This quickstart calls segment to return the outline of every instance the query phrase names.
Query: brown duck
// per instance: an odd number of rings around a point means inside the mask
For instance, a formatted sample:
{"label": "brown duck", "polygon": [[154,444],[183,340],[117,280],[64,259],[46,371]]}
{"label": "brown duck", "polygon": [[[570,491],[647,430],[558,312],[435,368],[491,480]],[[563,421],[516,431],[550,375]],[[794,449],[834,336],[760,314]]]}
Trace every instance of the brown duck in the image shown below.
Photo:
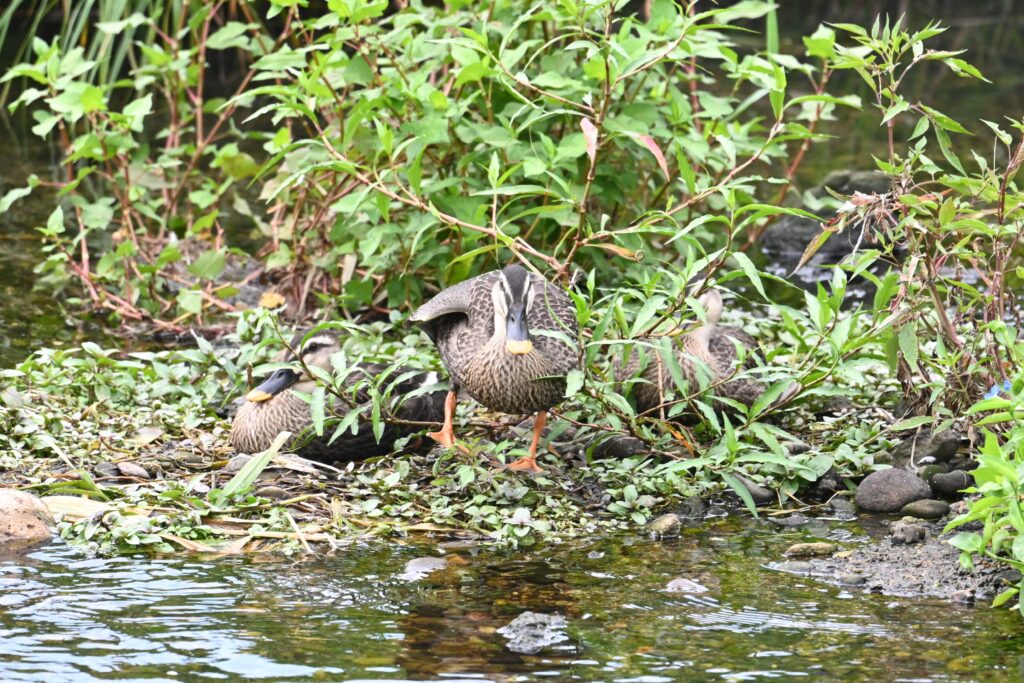
{"label": "brown duck", "polygon": [[[230,440],[233,447],[240,452],[253,453],[265,450],[280,432],[288,431],[294,434],[288,445],[293,447],[298,446],[298,453],[304,457],[325,462],[357,460],[393,452],[395,440],[417,432],[422,428],[413,425],[387,424],[379,441],[375,438],[370,421],[360,421],[355,434],[347,431],[330,443],[331,431],[320,437],[309,438],[313,423],[309,402],[300,397],[298,392],[311,393],[316,382],[301,368],[279,368],[248,393],[232,424]],[[295,333],[287,349],[274,360],[284,363],[295,357],[290,349],[298,349],[303,366],[332,372],[331,357],[341,349],[337,330],[321,330],[310,336],[307,331]],[[434,391],[407,397],[394,410],[395,417],[407,421],[439,423],[443,417],[445,391]],[[365,389],[355,386],[363,380],[390,371],[395,378],[410,371],[404,368],[393,369],[386,365],[375,363],[360,363],[347,377],[345,382],[353,388],[348,394],[351,404],[338,398],[335,402],[335,412],[343,416],[355,405],[369,404],[370,399]],[[399,382],[391,391],[396,394],[408,394],[437,383],[437,373],[418,373]]]}
{"label": "brown duck", "polygon": [[[732,399],[749,406],[766,390],[765,383],[746,377],[731,378],[753,364],[752,353],[757,347],[757,342],[740,328],[718,325],[723,307],[721,295],[713,289],[699,299],[706,312],[706,324],[674,339],[673,352],[687,384],[696,392],[702,375],[711,382],[715,396]],[[640,376],[646,381],[634,384],[633,392],[638,412],[653,415],[665,402],[665,397],[676,384],[657,349],[646,349],[644,355],[634,348],[618,375],[620,382]],[[747,359],[743,368],[739,368],[737,346],[746,350]],[[641,375],[642,355],[646,356],[647,362]]]}
{"label": "brown duck", "polygon": [[564,290],[516,264],[478,276],[445,289],[417,310],[409,320],[421,325],[437,347],[441,358],[450,375],[451,385],[445,404],[444,424],[441,430],[428,435],[447,448],[455,445],[453,420],[458,393],[462,390],[489,409],[514,414],[537,413],[529,454],[508,465],[511,470],[541,472],[536,462],[537,447],[546,421],[546,410],[561,402],[565,393],[567,372],[580,367],[578,329],[573,302]]}

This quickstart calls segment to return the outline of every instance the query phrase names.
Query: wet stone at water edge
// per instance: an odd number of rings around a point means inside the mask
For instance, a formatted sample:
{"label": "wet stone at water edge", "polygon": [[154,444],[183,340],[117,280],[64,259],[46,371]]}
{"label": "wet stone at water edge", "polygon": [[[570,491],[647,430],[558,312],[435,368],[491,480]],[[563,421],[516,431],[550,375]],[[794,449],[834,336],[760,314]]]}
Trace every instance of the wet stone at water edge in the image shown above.
{"label": "wet stone at water edge", "polygon": [[50,540],[54,521],[45,504],[35,496],[26,492],[9,489],[0,489],[0,552],[24,549]]}
{"label": "wet stone at water edge", "polygon": [[548,647],[566,641],[569,637],[564,630],[568,624],[564,616],[558,615],[536,613],[527,611],[521,614],[506,626],[497,629],[497,633],[503,635],[508,641],[506,646],[509,650],[522,654],[536,654]]}
{"label": "wet stone at water edge", "polygon": [[855,498],[856,503],[861,509],[871,512],[897,512],[905,505],[914,501],[927,498],[931,495],[931,490],[927,483],[912,473],[905,470],[893,468],[873,472],[865,478],[858,488]]}

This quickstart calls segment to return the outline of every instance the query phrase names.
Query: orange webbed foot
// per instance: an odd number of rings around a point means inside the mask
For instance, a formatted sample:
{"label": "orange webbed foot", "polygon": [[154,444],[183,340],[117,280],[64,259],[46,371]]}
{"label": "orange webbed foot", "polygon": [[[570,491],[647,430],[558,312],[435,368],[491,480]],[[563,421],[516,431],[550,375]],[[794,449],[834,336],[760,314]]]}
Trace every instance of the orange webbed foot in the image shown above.
{"label": "orange webbed foot", "polygon": [[535,457],[528,456],[524,456],[506,466],[507,469],[515,471],[534,474],[538,474],[544,472],[544,470],[538,466]]}
{"label": "orange webbed foot", "polygon": [[450,448],[456,445],[453,430],[449,428],[434,432],[429,432],[427,436],[445,448]]}

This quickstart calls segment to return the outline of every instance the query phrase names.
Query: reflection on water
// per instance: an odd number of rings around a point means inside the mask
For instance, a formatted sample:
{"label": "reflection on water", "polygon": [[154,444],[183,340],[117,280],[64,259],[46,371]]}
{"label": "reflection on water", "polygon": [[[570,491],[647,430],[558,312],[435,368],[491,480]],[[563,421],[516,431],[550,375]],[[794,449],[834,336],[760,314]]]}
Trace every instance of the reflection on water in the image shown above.
{"label": "reflection on water", "polygon": [[[451,549],[448,566],[412,583],[399,579],[410,559],[438,553],[430,546],[353,546],[333,557],[313,560],[86,558],[61,545],[39,550],[22,559],[0,561],[0,681],[195,680],[339,681],[343,680],[654,681],[697,680],[862,680],[866,670],[885,672],[881,680],[1009,680],[1024,675],[1018,656],[1024,646],[1024,627],[1012,612],[954,608],[947,604],[865,595],[762,569],[797,537],[751,522],[722,521],[705,530],[665,544],[628,536],[551,548],[526,556],[477,548]],[[567,619],[569,639],[532,656],[512,653],[497,630],[526,610],[561,614]],[[705,594],[679,594],[664,590],[670,580],[687,577],[709,588]]]}

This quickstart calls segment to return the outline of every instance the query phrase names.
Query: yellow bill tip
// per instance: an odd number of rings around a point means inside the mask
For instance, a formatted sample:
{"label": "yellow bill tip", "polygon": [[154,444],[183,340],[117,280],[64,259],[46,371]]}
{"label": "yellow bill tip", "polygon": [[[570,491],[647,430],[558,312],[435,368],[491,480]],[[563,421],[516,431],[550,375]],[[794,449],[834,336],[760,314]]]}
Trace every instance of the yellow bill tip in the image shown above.
{"label": "yellow bill tip", "polygon": [[247,393],[245,397],[247,401],[256,402],[263,402],[269,400],[273,395],[265,391],[258,389],[254,389]]}
{"label": "yellow bill tip", "polygon": [[531,353],[533,349],[532,341],[506,341],[506,350],[513,355],[523,355]]}

